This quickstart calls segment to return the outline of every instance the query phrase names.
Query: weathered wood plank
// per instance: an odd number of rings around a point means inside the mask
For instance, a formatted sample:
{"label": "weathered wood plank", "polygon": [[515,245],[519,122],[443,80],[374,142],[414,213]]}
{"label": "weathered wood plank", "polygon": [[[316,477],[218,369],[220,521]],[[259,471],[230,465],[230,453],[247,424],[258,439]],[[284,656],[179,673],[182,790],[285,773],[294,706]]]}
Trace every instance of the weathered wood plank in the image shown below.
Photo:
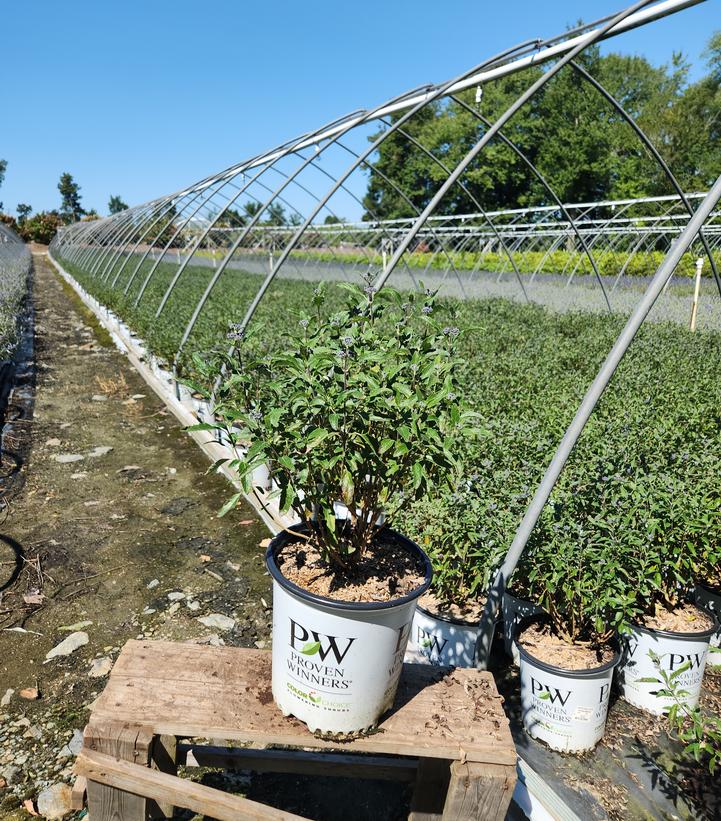
{"label": "weathered wood plank", "polygon": [[[133,799],[144,795],[160,803],[170,803],[222,821],[304,821],[301,816],[286,812],[237,796],[230,795],[179,777],[117,759],[112,756],[84,749],[76,761],[76,770],[87,778],[90,783],[112,785],[114,789],[124,790],[123,794]],[[115,815],[116,821],[135,821],[136,815]],[[100,817],[92,814],[92,821],[96,821]]]}
{"label": "weathered wood plank", "polygon": [[328,751],[320,752],[310,752],[302,750],[259,750],[188,744],[179,744],[178,749],[178,760],[191,767],[220,767],[228,769],[245,769],[257,772],[275,772],[397,781],[411,781],[415,780],[418,763],[415,759],[383,757],[354,754],[341,754]]}
{"label": "weathered wood plank", "polygon": [[87,788],[87,779],[83,776],[78,776],[73,784],[71,794],[71,809],[78,811],[84,810]]}
{"label": "weathered wood plank", "polygon": [[466,762],[454,761],[450,768],[450,778],[445,805],[442,816],[442,821],[492,821],[504,819],[511,801],[516,781],[516,770],[508,767]]}
{"label": "weathered wood plank", "polygon": [[409,756],[423,756],[515,765],[516,755],[503,709],[491,674],[474,670],[446,670],[423,665],[405,665],[394,709],[380,722],[378,733],[352,742],[340,744],[313,737],[302,723],[282,716],[273,703],[270,688],[270,655],[267,651],[209,647],[163,642],[129,641],[116,662],[107,686],[93,710],[93,720],[116,719],[148,725],[155,733],[186,737],[208,737],[259,745],[301,746],[313,749],[351,751]]}
{"label": "weathered wood plank", "polygon": [[[152,732],[136,725],[114,721],[93,722],[85,728],[83,750],[90,754],[104,754],[133,763],[139,769],[148,766],[152,741]],[[149,806],[145,797],[128,793],[106,783],[96,781],[88,777],[87,790],[88,812],[93,821],[146,821],[149,813]],[[76,765],[76,772],[83,773]]]}
{"label": "weathered wood plank", "polygon": [[[151,751],[150,767],[172,775],[178,774],[176,761],[177,753],[177,740],[175,736],[169,735],[154,736]],[[155,804],[150,807],[150,816],[154,819],[165,819],[172,818],[174,814],[173,804]]]}

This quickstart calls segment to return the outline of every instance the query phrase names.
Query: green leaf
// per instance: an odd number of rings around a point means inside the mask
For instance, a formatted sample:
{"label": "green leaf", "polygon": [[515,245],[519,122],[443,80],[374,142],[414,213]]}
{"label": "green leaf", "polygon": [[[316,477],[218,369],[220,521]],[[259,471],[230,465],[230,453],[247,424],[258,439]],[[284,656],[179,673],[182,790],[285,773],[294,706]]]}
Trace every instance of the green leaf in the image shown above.
{"label": "green leaf", "polygon": [[309,656],[314,655],[320,650],[321,645],[319,641],[314,642],[308,642],[301,648],[300,652],[305,655]]}
{"label": "green leaf", "polygon": [[207,423],[199,423],[190,425],[183,428],[183,430],[188,432],[224,430],[223,426]]}
{"label": "green leaf", "polygon": [[219,518],[225,516],[229,512],[235,508],[240,500],[244,496],[240,492],[233,495],[223,506],[217,515]]}
{"label": "green leaf", "polygon": [[317,427],[307,436],[307,444],[306,446],[308,450],[318,445],[331,435],[333,435],[331,431],[318,427]]}

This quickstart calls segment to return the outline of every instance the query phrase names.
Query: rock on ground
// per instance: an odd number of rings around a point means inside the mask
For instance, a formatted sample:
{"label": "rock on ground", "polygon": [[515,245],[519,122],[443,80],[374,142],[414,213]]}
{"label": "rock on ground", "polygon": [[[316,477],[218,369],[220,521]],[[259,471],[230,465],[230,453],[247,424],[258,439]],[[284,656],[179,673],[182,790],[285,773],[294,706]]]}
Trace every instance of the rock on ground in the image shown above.
{"label": "rock on ground", "polygon": [[40,814],[50,821],[64,818],[71,810],[71,799],[72,791],[70,786],[64,783],[59,783],[47,788],[40,793],[37,800],[37,807]]}
{"label": "rock on ground", "polygon": [[110,657],[103,657],[101,658],[92,659],[89,675],[92,678],[101,678],[107,675],[112,671],[113,663]]}
{"label": "rock on ground", "polygon": [[222,631],[228,631],[233,629],[236,623],[234,619],[219,613],[214,613],[207,616],[199,617],[198,621],[210,628]]}
{"label": "rock on ground", "polygon": [[71,634],[46,654],[46,662],[54,658],[69,655],[80,647],[89,643],[89,637],[87,633],[82,631],[78,631]]}

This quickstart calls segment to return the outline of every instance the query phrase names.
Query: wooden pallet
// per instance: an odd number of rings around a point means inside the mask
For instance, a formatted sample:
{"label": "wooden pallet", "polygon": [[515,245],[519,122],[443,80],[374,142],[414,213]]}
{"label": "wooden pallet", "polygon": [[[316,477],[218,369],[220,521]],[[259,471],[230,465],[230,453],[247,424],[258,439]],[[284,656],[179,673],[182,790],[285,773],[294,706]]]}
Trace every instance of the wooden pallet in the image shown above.
{"label": "wooden pallet", "polygon": [[[105,689],[93,708],[76,769],[82,780],[76,789],[76,801],[85,784],[91,821],[140,821],[171,816],[174,805],[224,821],[247,819],[295,819],[300,817],[177,777],[177,766],[219,766],[263,772],[285,772],[415,781],[411,817],[415,821],[505,818],[516,780],[516,751],[491,673],[405,664],[395,704],[374,734],[345,744],[315,738],[300,721],[282,716],[272,701],[270,652],[163,642],[129,641],[121,652]],[[214,746],[202,743],[179,743],[179,739],[218,739],[243,744],[244,748]]]}

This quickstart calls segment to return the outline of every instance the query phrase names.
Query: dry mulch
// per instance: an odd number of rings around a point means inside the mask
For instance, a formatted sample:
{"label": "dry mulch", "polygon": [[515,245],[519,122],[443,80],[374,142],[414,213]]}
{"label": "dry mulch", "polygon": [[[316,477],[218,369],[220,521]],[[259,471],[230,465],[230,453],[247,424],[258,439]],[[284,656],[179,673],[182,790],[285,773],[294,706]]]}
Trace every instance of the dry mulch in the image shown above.
{"label": "dry mulch", "polygon": [[658,606],[654,615],[645,617],[640,623],[644,628],[683,633],[697,633],[704,632],[714,626],[713,618],[705,611],[690,603],[683,603],[672,609]]}
{"label": "dry mulch", "polygon": [[389,536],[374,545],[370,551],[348,570],[332,566],[323,560],[317,543],[311,540],[294,542],[284,546],[277,558],[278,567],[285,578],[302,589],[319,596],[341,601],[372,602],[386,602],[406,595],[420,587],[424,580],[424,568],[420,560]]}
{"label": "dry mulch", "polygon": [[483,612],[485,604],[485,599],[481,599],[466,603],[462,606],[458,604],[443,602],[431,591],[427,591],[419,600],[419,605],[432,614],[444,618],[448,618],[456,621],[477,624]]}
{"label": "dry mulch", "polygon": [[523,632],[518,641],[528,653],[538,660],[562,669],[571,670],[590,670],[604,665],[612,660],[615,654],[614,650],[609,646],[593,647],[586,644],[571,644],[563,640],[554,634],[549,625],[539,624],[531,624]]}

